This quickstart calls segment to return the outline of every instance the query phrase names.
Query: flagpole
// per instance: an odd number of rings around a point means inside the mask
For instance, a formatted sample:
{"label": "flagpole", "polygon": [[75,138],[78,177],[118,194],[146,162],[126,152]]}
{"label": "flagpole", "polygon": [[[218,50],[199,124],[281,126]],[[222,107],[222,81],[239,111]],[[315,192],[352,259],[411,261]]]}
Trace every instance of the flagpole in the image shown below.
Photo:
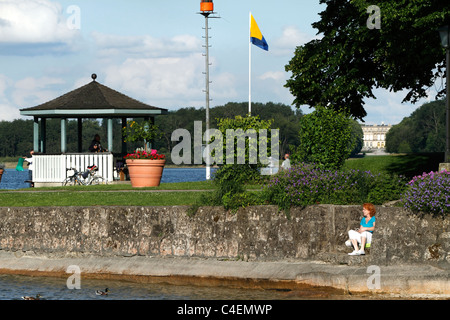
{"label": "flagpole", "polygon": [[[248,112],[250,116],[251,114],[251,49],[252,45],[251,40],[251,33],[249,36],[249,103]],[[249,32],[251,32],[251,11],[249,14]]]}

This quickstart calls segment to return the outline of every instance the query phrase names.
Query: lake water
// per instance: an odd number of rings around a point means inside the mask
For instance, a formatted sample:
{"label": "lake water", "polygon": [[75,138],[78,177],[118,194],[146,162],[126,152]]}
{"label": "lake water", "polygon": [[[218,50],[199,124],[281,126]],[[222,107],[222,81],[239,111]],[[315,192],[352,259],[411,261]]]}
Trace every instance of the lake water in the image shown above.
{"label": "lake water", "polygon": [[25,181],[29,179],[29,174],[28,170],[20,171],[18,171],[14,169],[5,169],[4,173],[3,173],[1,182],[0,183],[0,189],[16,189],[29,188],[30,184],[29,183],[25,183]]}
{"label": "lake water", "polygon": [[[0,300],[22,300],[21,296],[35,296],[40,293],[42,300],[103,300],[105,299],[112,300],[227,300],[231,299],[242,300],[252,299],[253,300],[265,300],[269,299],[282,300],[299,299],[295,295],[280,291],[272,290],[250,290],[215,287],[177,286],[178,285],[138,283],[125,281],[85,279],[81,278],[80,285],[80,289],[69,289],[66,284],[67,278],[47,277],[36,277],[13,275],[0,275]],[[96,296],[95,290],[104,290],[108,288],[109,292],[108,296]]]}
{"label": "lake water", "polygon": [[[140,283],[127,281],[84,279],[81,274],[80,289],[68,289],[67,282],[70,275],[66,278],[50,277],[33,277],[29,276],[0,274],[0,300],[22,300],[22,296],[35,296],[39,294],[42,300],[294,300],[335,299],[343,300],[344,296],[331,289],[323,288],[307,288],[289,291],[283,290],[243,289],[220,287],[208,287],[162,284]],[[109,292],[108,296],[99,296],[95,294],[96,289],[104,291],[107,287]]]}
{"label": "lake water", "polygon": [[[206,181],[206,168],[165,168],[162,175],[161,183],[187,182],[202,181]],[[27,169],[23,171],[17,171],[14,169],[6,169],[2,177],[0,184],[0,189],[12,190],[19,189],[28,188],[30,187],[29,183],[24,182],[29,179],[29,173]],[[215,169],[211,168],[211,173],[213,173]]]}

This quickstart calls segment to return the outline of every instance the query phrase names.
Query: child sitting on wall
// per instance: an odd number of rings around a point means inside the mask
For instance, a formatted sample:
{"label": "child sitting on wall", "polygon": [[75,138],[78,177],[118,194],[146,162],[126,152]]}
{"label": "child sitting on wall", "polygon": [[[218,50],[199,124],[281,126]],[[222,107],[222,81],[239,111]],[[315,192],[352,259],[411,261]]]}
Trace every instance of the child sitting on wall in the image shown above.
{"label": "child sitting on wall", "polygon": [[[348,232],[350,241],[349,239],[346,243],[346,245],[355,248],[353,252],[349,253],[349,255],[362,255],[366,254],[364,249],[366,244],[371,244],[372,235],[375,228],[375,214],[376,210],[374,205],[370,203],[363,203],[363,217],[360,223],[360,227],[355,230],[351,230]],[[359,250],[357,245],[360,244],[361,248]]]}

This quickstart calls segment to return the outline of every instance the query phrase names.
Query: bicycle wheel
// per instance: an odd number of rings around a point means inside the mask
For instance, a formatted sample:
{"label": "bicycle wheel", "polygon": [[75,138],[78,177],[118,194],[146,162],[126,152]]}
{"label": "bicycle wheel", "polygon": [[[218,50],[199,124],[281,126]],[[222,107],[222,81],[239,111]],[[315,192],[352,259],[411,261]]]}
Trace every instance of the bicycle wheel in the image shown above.
{"label": "bicycle wheel", "polygon": [[62,185],[65,186],[74,186],[76,183],[76,181],[74,177],[68,177],[63,181]]}
{"label": "bicycle wheel", "polygon": [[106,184],[106,180],[103,177],[99,176],[94,176],[90,183],[90,185],[95,185]]}

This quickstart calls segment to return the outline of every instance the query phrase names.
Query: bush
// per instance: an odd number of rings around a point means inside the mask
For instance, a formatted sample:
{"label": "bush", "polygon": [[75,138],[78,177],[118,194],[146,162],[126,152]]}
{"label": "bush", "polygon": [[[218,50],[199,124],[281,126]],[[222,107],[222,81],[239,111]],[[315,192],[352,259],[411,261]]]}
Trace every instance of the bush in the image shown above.
{"label": "bush", "polygon": [[222,197],[222,203],[225,209],[229,210],[233,213],[236,213],[239,208],[244,208],[249,206],[260,205],[264,204],[265,202],[261,196],[259,192],[252,192],[247,191],[239,193],[234,193],[234,194],[230,192],[226,194]]}
{"label": "bush", "polygon": [[398,200],[401,194],[406,188],[406,182],[403,177],[382,173],[374,174],[369,171],[363,171],[351,169],[343,170],[334,170],[324,169],[318,165],[301,163],[287,171],[283,171],[273,177],[269,182],[265,184],[263,192],[266,198],[269,203],[278,205],[281,209],[287,209],[292,206],[304,206],[321,203],[326,204],[346,205],[349,204],[360,204],[366,202],[370,202],[374,204],[382,204],[388,201]]}
{"label": "bush", "polygon": [[416,176],[408,183],[409,187],[402,195],[402,202],[405,208],[407,208],[415,212],[423,212],[444,215],[450,213],[450,172],[445,171],[439,172],[432,172],[428,173],[424,173],[420,176]]}
{"label": "bush", "polygon": [[[246,134],[254,131],[261,138],[261,134],[270,128],[272,121],[262,120],[258,117],[248,115],[245,117],[237,116],[233,119],[225,118],[221,119],[217,119],[218,129],[222,136],[222,148],[223,164],[219,164],[219,169],[215,172],[213,181],[217,191],[210,195],[202,197],[202,205],[223,205],[225,209],[229,209],[236,213],[238,208],[254,205],[262,204],[264,200],[260,198],[259,194],[250,193],[245,190],[245,185],[249,183],[259,183],[265,178],[261,177],[259,169],[264,166],[259,159],[253,163],[250,154],[266,154],[270,153],[271,139],[276,137],[274,136],[267,137],[267,150],[258,150],[250,141]],[[233,146],[234,153],[228,154],[228,147]],[[231,129],[234,134],[227,135]],[[215,157],[215,149],[211,155]],[[255,144],[258,141],[254,139]]]}
{"label": "bush", "polygon": [[309,162],[328,168],[338,169],[342,167],[354,148],[357,140],[357,134],[352,135],[352,130],[353,123],[351,118],[346,114],[330,109],[326,109],[322,107],[316,107],[315,111],[303,117],[301,121],[301,126],[299,134],[300,144],[297,148],[293,148],[293,153],[291,159],[293,163]]}
{"label": "bush", "polygon": [[224,165],[215,172],[213,182],[216,188],[214,192],[208,193],[201,196],[199,201],[189,209],[189,215],[195,215],[199,206],[222,206],[233,213],[237,212],[238,208],[254,205],[260,205],[266,203],[260,192],[252,192],[246,191],[245,185],[248,183],[260,183],[262,178],[258,171],[246,165]]}

